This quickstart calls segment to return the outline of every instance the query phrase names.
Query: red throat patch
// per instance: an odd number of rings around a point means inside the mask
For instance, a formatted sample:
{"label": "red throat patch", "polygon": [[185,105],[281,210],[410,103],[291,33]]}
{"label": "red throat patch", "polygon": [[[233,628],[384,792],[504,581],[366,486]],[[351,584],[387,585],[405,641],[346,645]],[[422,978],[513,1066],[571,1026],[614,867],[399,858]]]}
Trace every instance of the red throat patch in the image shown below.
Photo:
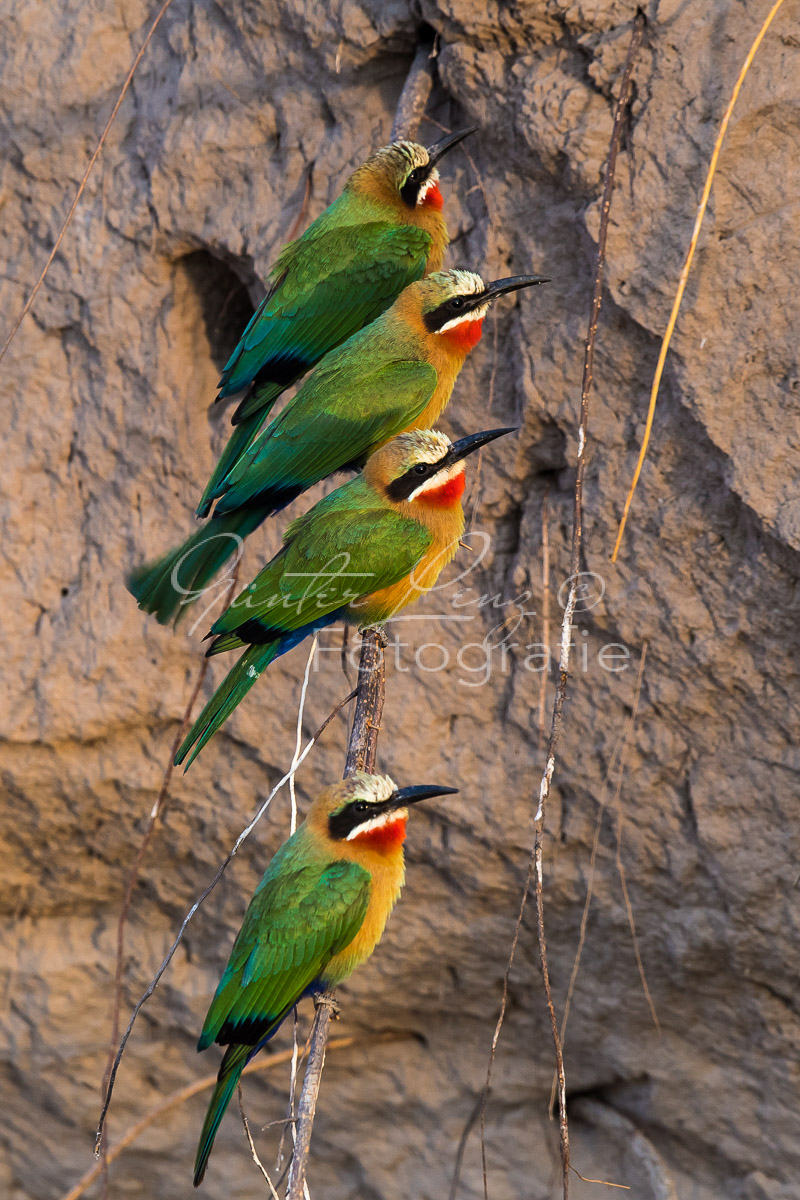
{"label": "red throat patch", "polygon": [[457,475],[447,481],[439,487],[422,492],[416,497],[417,502],[435,507],[448,508],[459,502],[464,493],[466,476],[465,471],[461,470]]}
{"label": "red throat patch", "polygon": [[430,188],[427,192],[422,202],[422,207],[430,207],[438,211],[443,210],[443,197],[437,181]]}
{"label": "red throat patch", "polygon": [[481,339],[484,318],[479,318],[463,322],[449,330],[445,331],[439,335],[446,339],[449,345],[458,352],[465,354],[469,353]]}
{"label": "red throat patch", "polygon": [[401,817],[396,820],[358,835],[352,839],[354,845],[385,853],[394,851],[400,848],[405,840],[406,832],[406,817]]}

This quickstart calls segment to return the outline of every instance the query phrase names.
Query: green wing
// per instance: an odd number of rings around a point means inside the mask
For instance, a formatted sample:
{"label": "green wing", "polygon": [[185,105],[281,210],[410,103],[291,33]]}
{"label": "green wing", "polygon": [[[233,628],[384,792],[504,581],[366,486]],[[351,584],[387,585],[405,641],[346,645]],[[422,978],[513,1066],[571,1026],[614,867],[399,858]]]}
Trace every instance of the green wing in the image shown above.
{"label": "green wing", "polygon": [[214,653],[248,644],[257,638],[240,638],[235,632],[245,623],[256,622],[264,638],[298,630],[343,607],[357,597],[390,586],[409,574],[432,545],[432,535],[419,523],[399,515],[387,507],[363,508],[368,491],[360,478],[332,493],[287,529],[285,546],[212,626],[212,634],[227,634],[213,645]]}
{"label": "green wing", "polygon": [[351,942],[362,925],[369,901],[371,882],[368,872],[353,862],[337,861],[327,865],[317,862],[291,865],[280,851],[265,875],[250,904],[206,1019],[197,1048],[202,1050],[213,1042],[254,1045],[267,1036],[321,973],[331,959]]}
{"label": "green wing", "polygon": [[295,397],[229,474],[226,491],[217,507],[217,515],[234,510],[258,495],[266,504],[283,493],[309,487],[346,465],[361,463],[373,449],[406,428],[425,410],[439,382],[437,372],[429,363],[397,360],[376,364],[373,358],[349,353],[345,359],[338,350],[334,367],[327,367],[325,359]]}
{"label": "green wing", "polygon": [[[258,374],[264,383],[274,380],[286,384],[301,375],[330,350],[377,317],[409,283],[423,276],[431,243],[430,235],[416,228],[377,221],[331,229],[298,239],[284,250],[275,265],[272,288],[250,322],[222,374],[220,396],[231,395],[252,383]],[[261,408],[258,385],[236,412],[239,421]],[[268,390],[272,399],[274,387]]]}

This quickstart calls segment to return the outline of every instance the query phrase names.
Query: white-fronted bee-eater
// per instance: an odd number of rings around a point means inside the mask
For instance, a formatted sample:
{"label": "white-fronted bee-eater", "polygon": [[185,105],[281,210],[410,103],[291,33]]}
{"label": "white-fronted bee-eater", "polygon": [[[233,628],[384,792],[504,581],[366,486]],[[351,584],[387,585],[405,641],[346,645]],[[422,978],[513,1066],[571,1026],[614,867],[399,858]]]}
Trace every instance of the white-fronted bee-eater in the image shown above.
{"label": "white-fronted bee-eater", "polygon": [[322,792],[313,802],[305,820],[274,856],[250,903],[204,1024],[197,1048],[202,1051],[216,1041],[226,1048],[200,1137],[195,1166],[194,1186],[202,1182],[217,1130],[247,1062],[265,1045],[300,998],[337,986],[373,953],[404,883],[404,843],[409,806],[425,799],[457,792],[456,788],[434,785],[397,788],[389,777],[358,772]]}
{"label": "white-fronted bee-eater", "polygon": [[215,574],[256,527],[319,481],[344,468],[360,467],[380,445],[404,430],[433,427],[449,401],[457,376],[470,350],[477,344],[489,306],[498,297],[548,280],[538,275],[508,277],[485,284],[478,274],[458,269],[436,273],[407,287],[385,313],[324,358],[282,412],[275,418],[218,486],[214,514],[210,522],[156,562],[137,568],[128,581],[140,607],[166,623],[202,593]]}
{"label": "white-fronted bee-eater", "polygon": [[440,268],[448,241],[437,164],[448,151],[474,131],[474,127],[448,135],[429,148],[410,141],[398,141],[378,150],[351,174],[340,195],[302,234],[283,248],[269,274],[269,289],[224,368],[219,387],[219,400],[244,392],[232,418],[235,429],[213,473],[198,507],[198,515],[206,515],[211,495],[256,434],[277,397],[329,351],[379,315],[408,283]]}
{"label": "white-fronted bee-eater", "polygon": [[281,549],[211,627],[209,656],[238,648],[245,651],[205,706],[176,754],[176,766],[188,759],[186,768],[235,708],[270,663],[316,631],[340,620],[363,628],[382,624],[434,586],[443,568],[454,558],[465,525],[461,499],[465,488],[465,459],[470,453],[512,429],[497,429],[469,435],[453,443],[440,431],[416,430],[397,436],[371,455],[362,473],[332,492],[289,526]]}

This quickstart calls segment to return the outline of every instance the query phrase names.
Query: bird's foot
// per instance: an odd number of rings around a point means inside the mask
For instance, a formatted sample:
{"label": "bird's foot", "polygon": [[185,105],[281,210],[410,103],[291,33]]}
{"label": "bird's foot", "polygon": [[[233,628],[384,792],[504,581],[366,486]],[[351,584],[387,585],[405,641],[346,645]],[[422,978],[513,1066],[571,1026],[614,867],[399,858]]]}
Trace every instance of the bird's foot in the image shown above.
{"label": "bird's foot", "polygon": [[322,1007],[327,1007],[330,1011],[332,1020],[338,1020],[341,1014],[341,1009],[335,998],[331,994],[323,993],[316,996],[314,999],[315,1008]]}

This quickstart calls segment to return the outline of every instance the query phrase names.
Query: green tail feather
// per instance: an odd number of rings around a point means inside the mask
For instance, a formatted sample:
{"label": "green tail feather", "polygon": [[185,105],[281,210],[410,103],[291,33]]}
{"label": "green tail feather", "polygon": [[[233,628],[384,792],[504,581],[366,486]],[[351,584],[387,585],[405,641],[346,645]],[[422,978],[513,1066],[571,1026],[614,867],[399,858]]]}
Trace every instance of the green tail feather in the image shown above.
{"label": "green tail feather", "polygon": [[234,426],[232,432],[207,484],[196,511],[198,517],[206,517],[224,480],[253,442],[275,401],[286,385],[274,384],[259,391],[259,408],[244,420]]}
{"label": "green tail feather", "polygon": [[205,591],[213,578],[223,565],[241,549],[243,541],[261,522],[261,515],[255,511],[240,509],[213,519],[160,559],[140,566],[129,575],[125,583],[143,611],[154,615],[161,624],[169,624],[173,619],[177,620],[205,593],[209,601],[223,590]]}
{"label": "green tail feather", "polygon": [[200,1136],[194,1170],[194,1187],[199,1186],[204,1177],[209,1158],[220,1123],[237,1086],[243,1069],[254,1047],[245,1045],[231,1045],[227,1049],[221,1064],[216,1085],[213,1091]]}
{"label": "green tail feather", "polygon": [[278,652],[281,641],[276,641],[269,644],[251,646],[240,658],[214,693],[193,725],[175,756],[174,765],[179,766],[189,754],[185,769],[186,771],[207,742],[231,714]]}

